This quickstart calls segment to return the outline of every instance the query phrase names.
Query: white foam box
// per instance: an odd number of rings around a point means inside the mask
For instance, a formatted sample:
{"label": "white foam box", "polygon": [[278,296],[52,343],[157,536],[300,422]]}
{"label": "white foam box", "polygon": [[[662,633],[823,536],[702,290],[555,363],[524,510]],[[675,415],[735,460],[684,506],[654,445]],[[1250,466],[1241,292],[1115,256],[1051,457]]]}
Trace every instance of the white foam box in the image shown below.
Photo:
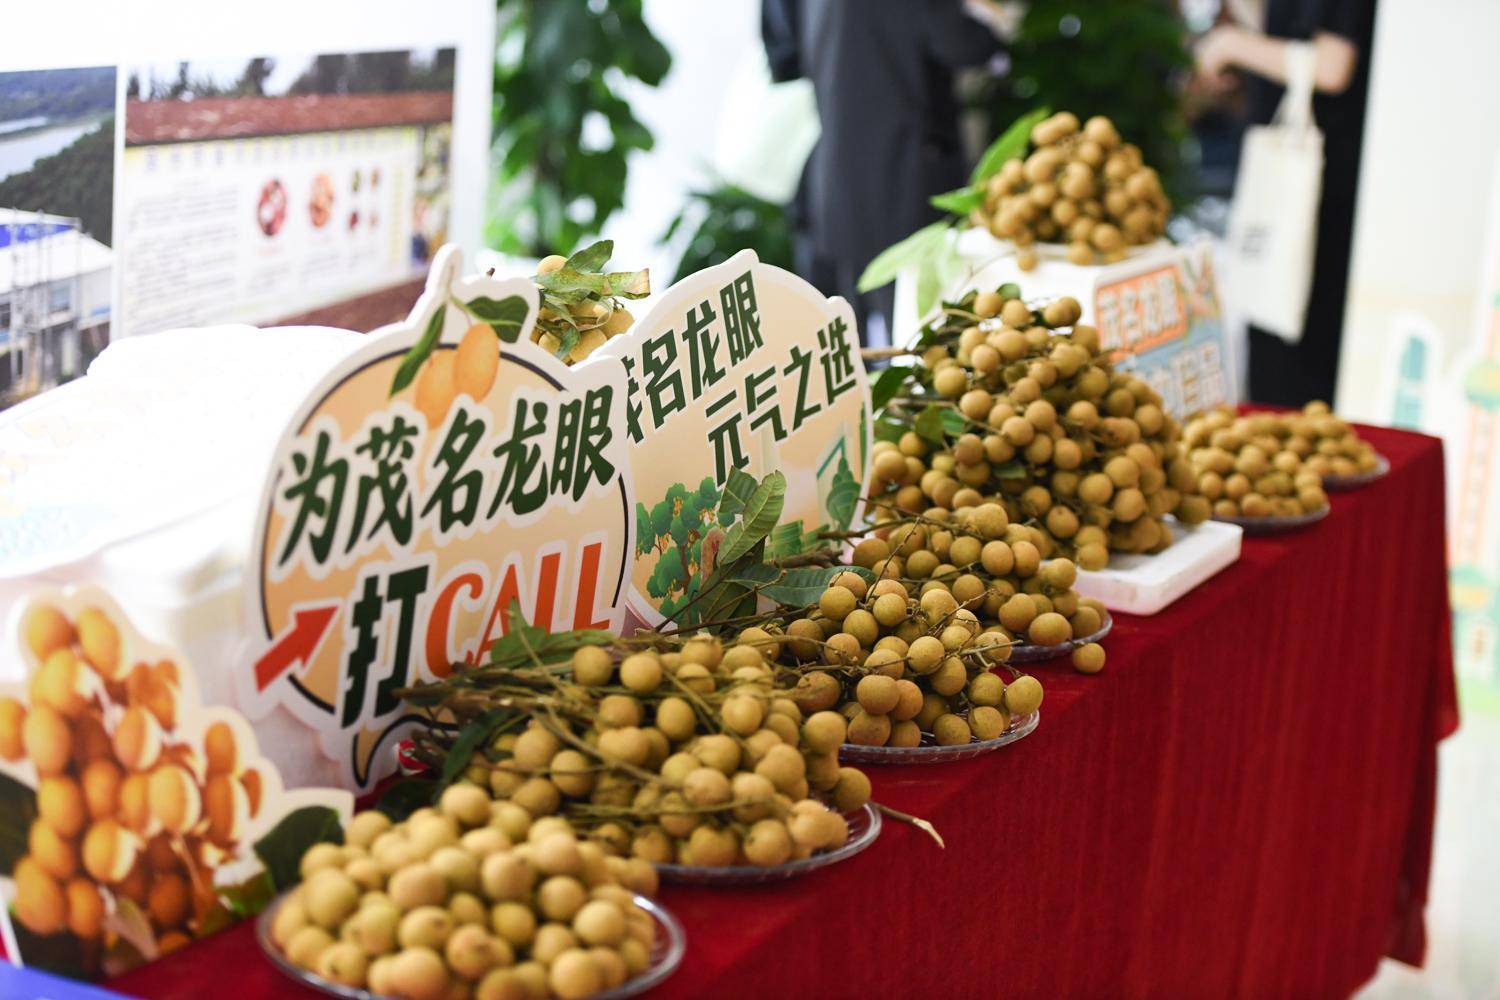
{"label": "white foam box", "polygon": [[[249,656],[242,584],[257,502],[281,432],[318,377],[340,357],[364,341],[357,333],[309,327],[262,330],[241,326],[220,326],[126,338],[111,345],[93,362],[87,375],[0,414],[0,623],[9,623],[28,594],[41,587],[93,583],[105,588],[145,636],[179,649],[195,669],[204,704],[238,707],[231,671]],[[263,752],[277,764],[288,787],[336,785],[342,768],[319,751],[314,732],[281,708],[254,723]],[[15,637],[0,627],[0,681],[17,681],[24,669]]]}
{"label": "white foam box", "polygon": [[1113,611],[1139,615],[1155,614],[1237,560],[1240,554],[1243,531],[1239,526],[1210,520],[1191,528],[1168,519],[1175,540],[1168,548],[1154,555],[1113,553],[1109,566],[1102,571],[1080,571],[1074,588],[1082,595],[1100,600]]}

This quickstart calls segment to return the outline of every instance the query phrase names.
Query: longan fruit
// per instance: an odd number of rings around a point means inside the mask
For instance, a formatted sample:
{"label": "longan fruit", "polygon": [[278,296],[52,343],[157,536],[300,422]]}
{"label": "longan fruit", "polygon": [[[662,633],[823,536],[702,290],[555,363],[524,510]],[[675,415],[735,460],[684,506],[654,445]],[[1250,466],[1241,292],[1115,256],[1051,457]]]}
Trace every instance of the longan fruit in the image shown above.
{"label": "longan fruit", "polygon": [[437,951],[430,947],[406,947],[390,958],[387,974],[390,994],[413,1000],[445,1000],[449,994],[450,976],[447,967]]}
{"label": "longan fruit", "polygon": [[80,877],[71,880],[64,888],[66,903],[68,929],[75,937],[90,941],[100,936],[105,910],[103,898],[97,886],[87,879]]}
{"label": "longan fruit", "polygon": [[993,706],[975,706],[969,710],[966,721],[973,737],[981,741],[997,739],[1005,733],[1009,726],[1009,720],[1001,710]]}
{"label": "longan fruit", "polygon": [[[174,872],[164,872],[158,874],[152,881],[147,894],[146,909],[155,926],[161,929],[180,927],[191,911],[191,899],[187,881],[180,875]],[[332,930],[337,925],[329,925],[320,920],[316,922]],[[309,894],[304,891],[304,900]]]}
{"label": "longan fruit", "polygon": [[863,710],[872,715],[886,715],[895,708],[900,698],[896,680],[888,676],[871,674],[861,678],[856,687],[856,696]]}
{"label": "longan fruit", "polygon": [[1011,715],[1017,717],[1026,716],[1037,710],[1042,700],[1043,691],[1040,683],[1029,675],[1022,675],[1005,687],[1003,699],[1004,706]]}
{"label": "longan fruit", "polygon": [[972,741],[972,733],[967,722],[959,716],[950,713],[940,716],[935,722],[933,728],[934,736],[938,745],[943,746],[963,745]]}
{"label": "longan fruit", "polygon": [[1071,658],[1073,666],[1081,673],[1090,674],[1098,673],[1105,666],[1106,654],[1104,649],[1099,643],[1088,643],[1074,650]]}
{"label": "longan fruit", "polygon": [[33,704],[25,716],[21,729],[21,739],[24,755],[30,757],[40,776],[59,775],[67,768],[72,756],[72,732],[67,719],[50,706],[43,704]]}
{"label": "longan fruit", "polygon": [[136,838],[114,821],[107,819],[96,822],[89,827],[82,842],[82,858],[85,869],[96,882],[111,884],[118,883],[130,873],[137,856],[137,843]]}
{"label": "longan fruit", "polygon": [[577,683],[585,686],[596,687],[608,684],[613,674],[613,662],[608,652],[598,646],[580,646],[571,656],[571,668],[574,679]]}
{"label": "longan fruit", "polygon": [[109,680],[119,680],[120,652],[120,639],[117,627],[97,606],[91,606],[80,610],[76,620],[77,638],[85,658],[104,679]]}

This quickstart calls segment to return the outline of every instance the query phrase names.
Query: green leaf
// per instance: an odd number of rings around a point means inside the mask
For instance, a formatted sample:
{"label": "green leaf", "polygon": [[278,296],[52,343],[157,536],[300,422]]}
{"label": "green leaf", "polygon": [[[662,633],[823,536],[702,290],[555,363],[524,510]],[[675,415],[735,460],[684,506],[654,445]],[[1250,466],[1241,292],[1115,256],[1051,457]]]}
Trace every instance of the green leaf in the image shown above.
{"label": "green leaf", "polygon": [[13,873],[15,864],[28,853],[28,836],[31,825],[38,815],[35,790],[5,773],[0,773],[0,815],[6,816],[6,822],[0,825],[0,874],[8,876]]}
{"label": "green leaf", "polygon": [[920,412],[914,421],[913,428],[919,436],[930,443],[941,446],[945,443],[945,435],[947,420],[944,415],[947,412],[954,412],[933,403]]}
{"label": "green leaf", "polygon": [[487,743],[491,735],[505,718],[513,712],[508,709],[493,709],[465,724],[446,755],[440,780],[445,786],[454,782],[468,766],[475,749]]}
{"label": "green leaf", "polygon": [[616,296],[634,299],[642,298],[650,294],[649,270],[645,270],[599,274],[579,271],[565,265],[557,270],[537,277],[535,281],[541,287],[558,294],[575,294],[581,291],[591,297],[603,298]]}
{"label": "green leaf", "polygon": [[873,376],[871,384],[871,409],[876,412],[882,409],[898,394],[909,378],[917,372],[913,366],[897,365],[893,364]]}
{"label": "green leaf", "polygon": [[971,182],[977,184],[986,180],[1000,169],[1006,161],[1022,156],[1028,147],[1031,132],[1035,125],[1049,117],[1052,111],[1042,106],[1016,119],[986,150],[976,165],[971,176]]}
{"label": "green leaf", "polygon": [[302,856],[312,845],[320,842],[343,843],[343,833],[338,813],[328,806],[307,806],[295,810],[285,816],[264,836],[254,844],[254,851],[264,864],[268,875],[279,893],[300,881],[299,867]]}
{"label": "green leaf", "polygon": [[799,520],[779,524],[771,531],[767,541],[767,557],[776,558],[798,554],[803,551],[803,521]]}
{"label": "green leaf", "polygon": [[394,376],[389,395],[393,396],[402,390],[413,381],[423,363],[436,347],[442,331],[446,307],[440,305],[434,312],[422,334],[405,355]]}
{"label": "green leaf", "polygon": [[875,422],[874,431],[875,440],[898,442],[904,433],[910,428],[904,424],[882,417]]}
{"label": "green leaf", "polygon": [[985,193],[983,187],[976,184],[931,196],[929,202],[935,208],[955,215],[966,216],[973,209],[983,204]]}
{"label": "green leaf", "polygon": [[434,803],[442,788],[441,782],[425,778],[406,778],[395,782],[385,789],[376,803],[374,808],[396,821],[404,820],[417,810]]}
{"label": "green leaf", "polygon": [[969,422],[963,415],[955,410],[944,409],[942,419],[943,430],[950,436],[960,436],[969,429]]}
{"label": "green leaf", "polygon": [[758,587],[760,595],[781,605],[791,607],[805,607],[816,603],[831,581],[840,574],[852,570],[869,579],[873,579],[873,575],[854,567],[842,566],[820,567],[801,567],[783,570],[778,566],[762,563],[745,567],[729,578],[728,582],[751,588]]}
{"label": "green leaf", "polygon": [[999,478],[1006,479],[1021,479],[1028,478],[1028,473],[1024,465],[1018,460],[1011,460],[996,466],[992,467],[992,473]]}
{"label": "green leaf", "polygon": [[613,254],[614,245],[612,240],[600,240],[570,255],[563,265],[581,273],[600,273]]}
{"label": "green leaf", "polygon": [[552,633],[526,622],[519,600],[513,600],[508,611],[505,633],[493,643],[490,652],[490,661],[493,666],[512,668],[537,663],[544,665],[562,661],[582,646],[610,644],[614,638],[611,633],[601,630],[574,630]]}
{"label": "green leaf", "polygon": [[718,517],[720,525],[726,525],[744,510],[746,504],[759,485],[754,477],[740,469],[736,468],[729,473],[718,506]]}
{"label": "green leaf", "polygon": [[490,325],[502,342],[512,344],[518,342],[528,311],[528,306],[525,299],[518,295],[512,295],[498,301],[484,296],[460,303],[462,308],[476,318]]}
{"label": "green leaf", "polygon": [[246,919],[259,913],[276,897],[276,888],[272,880],[266,872],[262,871],[241,883],[234,885],[217,885],[215,891],[231,915],[239,919]]}
{"label": "green leaf", "polygon": [[778,522],[785,502],[786,480],[783,473],[776,471],[766,476],[746,502],[742,519],[731,528],[720,550],[718,561],[720,566],[729,566],[745,555],[768,535]]}
{"label": "green leaf", "polygon": [[862,293],[873,291],[893,281],[901,271],[920,262],[927,257],[940,245],[946,242],[948,230],[953,226],[951,220],[939,220],[919,230],[883,251],[872,260],[860,277],[856,289]]}
{"label": "green leaf", "polygon": [[833,526],[836,530],[845,530],[853,519],[855,510],[861,491],[860,484],[849,469],[847,463],[841,463],[831,486],[827,502],[827,510]]}
{"label": "green leaf", "polygon": [[997,292],[1003,300],[1018,299],[1021,295],[1021,290],[1019,285],[1013,282],[1007,282],[998,287]]}

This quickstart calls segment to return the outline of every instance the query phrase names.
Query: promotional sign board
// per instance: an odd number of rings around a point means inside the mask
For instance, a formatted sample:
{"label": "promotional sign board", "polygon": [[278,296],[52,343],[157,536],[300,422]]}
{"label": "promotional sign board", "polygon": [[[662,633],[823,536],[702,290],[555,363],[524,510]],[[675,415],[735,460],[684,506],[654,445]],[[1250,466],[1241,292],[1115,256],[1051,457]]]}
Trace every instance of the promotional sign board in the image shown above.
{"label": "promotional sign board", "polygon": [[1017,283],[1027,301],[1043,302],[1066,295],[1076,298],[1083,308],[1082,322],[1098,327],[1101,343],[1118,369],[1133,371],[1160,392],[1170,413],[1179,417],[1210,407],[1237,402],[1237,383],[1216,285],[1211,244],[1202,242],[1180,247],[1164,243],[1138,249],[1122,262],[1100,266],[1080,266],[1044,255],[1034,270],[1022,272],[1009,252],[988,233],[970,229],[959,241],[960,251],[975,265],[955,290]]}
{"label": "promotional sign board", "polygon": [[253,914],[298,879],[298,861],[311,843],[335,837],[354,806],[348,792],[323,788],[285,789],[277,766],[266,758],[249,721],[230,707],[204,705],[195,666],[174,649],[144,637],[103,589],[91,586],[67,590],[41,589],[17,606],[10,623],[26,668],[25,681],[0,688],[0,898],[6,952],[13,961],[76,978],[101,979],[154,959]]}
{"label": "promotional sign board", "polygon": [[853,311],[842,298],[826,298],[803,279],[759,260],[749,249],[722,264],[699,271],[670,287],[628,333],[613,339],[599,352],[622,360],[629,380],[625,424],[634,478],[636,553],[628,603],[634,617],[655,626],[689,602],[703,576],[703,541],[718,524],[715,512],[725,484],[735,469],[758,478],[778,469],[787,477],[787,494],[776,539],[797,538],[825,526],[846,527],[854,517],[869,451],[869,396]]}
{"label": "promotional sign board", "polygon": [[337,363],[298,409],[281,442],[260,502],[245,593],[257,648],[236,678],[240,703],[255,718],[281,705],[320,734],[321,750],[341,765],[345,786],[365,790],[394,768],[393,746],[403,730],[427,718],[405,711],[398,690],[483,659],[493,642],[508,631],[511,603],[518,601],[528,622],[549,630],[591,628],[621,631],[634,544],[634,497],[629,465],[625,371],[618,360],[600,356],[570,368],[530,341],[538,306],[537,288],[528,280],[460,276],[461,254],[451,246],[437,254],[425,292],[405,322],[372,334],[370,342]]}

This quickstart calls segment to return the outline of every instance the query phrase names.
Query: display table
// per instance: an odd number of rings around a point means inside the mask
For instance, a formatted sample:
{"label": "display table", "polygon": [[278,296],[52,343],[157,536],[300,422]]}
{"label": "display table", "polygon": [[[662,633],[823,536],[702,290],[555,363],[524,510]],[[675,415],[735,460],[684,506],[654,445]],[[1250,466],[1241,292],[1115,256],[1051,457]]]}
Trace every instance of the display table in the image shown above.
{"label": "display table", "polygon": [[[1333,494],[1331,517],[1296,534],[1246,538],[1241,561],[1154,618],[1118,617],[1104,674],[1086,678],[1062,663],[1036,669],[1047,691],[1039,730],[1018,744],[972,761],[931,766],[871,768],[877,800],[931,820],[948,841],[944,851],[909,826],[893,822],[868,852],[825,871],[772,887],[721,891],[666,889],[661,898],[685,923],[690,946],[682,967],[655,995],[664,997],[1045,996],[1343,996],[1372,975],[1381,956],[1421,961],[1436,782],[1436,745],[1457,726],[1445,567],[1443,465],[1440,442],[1410,433],[1360,428],[1393,465],[1388,477],[1357,492]],[[262,959],[250,925],[242,925],[108,984],[121,992],[147,997],[307,995]]]}

